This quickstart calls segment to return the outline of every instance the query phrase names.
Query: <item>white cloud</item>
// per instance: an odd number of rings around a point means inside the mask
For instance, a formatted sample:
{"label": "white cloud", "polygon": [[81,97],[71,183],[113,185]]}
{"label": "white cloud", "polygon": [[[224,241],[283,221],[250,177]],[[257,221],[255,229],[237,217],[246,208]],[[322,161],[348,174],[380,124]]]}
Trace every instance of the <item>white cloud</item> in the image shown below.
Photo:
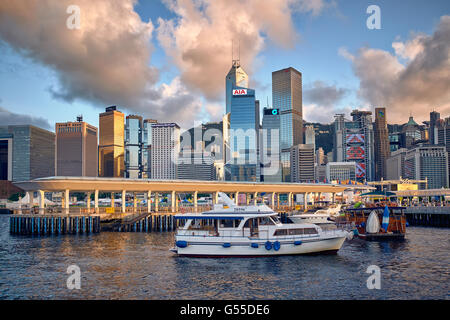
{"label": "white cloud", "polygon": [[[367,48],[361,48],[356,55],[346,54],[344,49],[339,53],[352,59],[354,73],[360,80],[359,96],[372,107],[383,106],[387,108],[388,121],[398,123],[406,122],[411,112],[418,121],[429,119],[429,112],[435,110],[447,117],[450,113],[450,16],[443,16],[433,34],[416,36],[405,43],[397,41],[393,43],[395,54],[383,50]],[[405,65],[401,63],[400,59],[406,59]]]}

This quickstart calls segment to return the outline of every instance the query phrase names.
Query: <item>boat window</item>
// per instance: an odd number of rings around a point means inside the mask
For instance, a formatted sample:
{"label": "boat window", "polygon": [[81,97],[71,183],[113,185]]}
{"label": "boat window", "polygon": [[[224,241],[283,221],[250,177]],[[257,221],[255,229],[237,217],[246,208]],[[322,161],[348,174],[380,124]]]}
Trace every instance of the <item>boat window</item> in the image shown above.
{"label": "boat window", "polygon": [[289,235],[303,235],[318,234],[317,230],[314,228],[299,228],[297,229],[287,229]]}
{"label": "boat window", "polygon": [[269,218],[271,217],[263,217],[259,219],[259,225],[274,225],[274,222]]}
{"label": "boat window", "polygon": [[234,228],[238,227],[242,219],[221,219],[219,224],[220,228]]}
{"label": "boat window", "polygon": [[275,223],[276,224],[277,224],[281,223],[278,217],[277,216],[273,216],[269,218]]}
{"label": "boat window", "polygon": [[291,235],[303,235],[303,229],[288,229],[288,234]]}
{"label": "boat window", "polygon": [[304,230],[304,234],[318,234],[317,230],[314,228],[305,228]]}
{"label": "boat window", "polygon": [[216,229],[216,224],[214,220],[210,219],[193,219],[191,223],[188,227],[187,230],[208,231],[215,231]]}
{"label": "boat window", "polygon": [[276,230],[276,233],[275,231],[274,236],[286,236],[288,234],[288,230],[286,229],[278,229],[280,230]]}

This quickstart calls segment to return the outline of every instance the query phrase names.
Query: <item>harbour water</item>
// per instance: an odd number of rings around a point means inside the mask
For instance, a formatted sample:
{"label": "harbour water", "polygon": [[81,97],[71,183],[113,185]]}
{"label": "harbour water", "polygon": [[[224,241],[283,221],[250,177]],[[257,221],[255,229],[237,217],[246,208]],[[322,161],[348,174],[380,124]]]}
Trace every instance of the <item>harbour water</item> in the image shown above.
{"label": "harbour water", "polygon": [[[90,235],[38,236],[17,236],[9,234],[9,216],[0,214],[0,299],[288,299],[450,299],[450,229],[438,228],[408,227],[405,242],[365,242],[361,240],[347,241],[337,255],[327,256],[298,256],[255,258],[205,259],[177,257],[167,250],[173,245],[174,232],[132,233],[104,232]],[[66,271],[70,265],[77,265],[81,271],[81,290],[68,290],[66,283],[69,276]],[[381,289],[368,289],[366,283],[370,274],[365,272],[370,265],[377,265],[381,271]]]}

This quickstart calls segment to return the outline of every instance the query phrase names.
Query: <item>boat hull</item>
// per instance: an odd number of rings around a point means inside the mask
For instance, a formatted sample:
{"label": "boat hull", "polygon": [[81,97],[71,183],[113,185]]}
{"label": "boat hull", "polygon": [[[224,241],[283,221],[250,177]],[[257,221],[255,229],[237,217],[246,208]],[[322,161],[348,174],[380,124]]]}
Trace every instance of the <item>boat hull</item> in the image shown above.
{"label": "boat hull", "polygon": [[[279,249],[275,250],[273,245],[268,251],[265,245],[267,241],[262,239],[249,242],[238,242],[236,241],[231,243],[227,242],[189,242],[185,248],[176,248],[176,253],[180,256],[205,257],[255,257],[276,256],[291,255],[322,254],[336,254],[343,244],[346,238],[344,235],[343,237],[338,237],[323,239],[314,239],[302,240],[301,244],[297,244],[293,241],[274,240],[280,243]],[[257,243],[258,247],[252,247],[252,243]],[[224,247],[224,243],[231,244]],[[275,242],[271,241],[272,245]]]}

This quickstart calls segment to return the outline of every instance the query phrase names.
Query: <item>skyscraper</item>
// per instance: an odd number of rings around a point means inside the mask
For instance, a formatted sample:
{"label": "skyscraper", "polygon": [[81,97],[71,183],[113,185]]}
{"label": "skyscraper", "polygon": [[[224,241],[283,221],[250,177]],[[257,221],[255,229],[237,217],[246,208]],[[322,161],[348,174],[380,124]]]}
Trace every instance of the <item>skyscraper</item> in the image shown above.
{"label": "skyscraper", "polygon": [[55,176],[55,133],[30,125],[11,125],[9,126],[0,126],[0,180],[19,181],[24,181],[44,177]]}
{"label": "skyscraper", "polygon": [[231,113],[231,102],[233,95],[233,88],[237,87],[248,88],[249,84],[249,80],[247,74],[240,65],[240,60],[232,60],[232,66],[226,77],[226,113]]}
{"label": "skyscraper", "polygon": [[347,124],[348,126],[346,132],[346,161],[356,161],[356,176],[358,180],[362,181],[366,180],[371,182],[374,178],[374,145],[373,147],[374,136],[372,118],[372,112],[368,111],[353,110],[351,114],[352,118],[352,122]]}
{"label": "skyscraper", "polygon": [[370,111],[365,111],[353,110],[351,114],[353,120],[346,120],[343,114],[339,114],[335,116],[334,131],[335,129],[335,141],[333,155],[334,162],[356,162],[356,178],[360,181],[372,181],[374,174],[374,167],[373,163],[374,159],[373,136],[373,127],[371,113]]}
{"label": "skyscraper", "polygon": [[315,179],[315,173],[314,160],[315,156],[314,151],[314,146],[311,144],[299,144],[291,148],[290,154],[291,176],[291,182],[313,182]]}
{"label": "skyscraper", "polygon": [[436,130],[437,132],[437,141],[439,145],[441,145],[445,146],[449,158],[448,160],[449,182],[450,184],[450,117],[447,117],[447,118],[440,120]]}
{"label": "skyscraper", "polygon": [[259,130],[260,126],[259,109],[259,101],[255,101],[255,92],[253,89],[234,87],[232,93],[231,103],[229,140],[230,150],[230,157],[227,161],[226,166],[226,179],[233,181],[260,181],[259,141]]}
{"label": "skyscraper", "polygon": [[56,123],[55,127],[56,137],[56,172],[57,176],[85,176],[96,177],[98,173],[98,137],[97,128],[82,121],[82,117],[78,117],[76,122]]}
{"label": "skyscraper", "polygon": [[99,119],[99,177],[124,177],[124,114],[121,112],[116,110],[116,106],[107,107],[105,112],[100,114]]}
{"label": "skyscraper", "polygon": [[125,158],[124,163],[125,167],[124,172],[124,178],[142,178],[143,168],[143,120],[141,116],[134,115],[130,115],[126,117],[125,130]]}
{"label": "skyscraper", "polygon": [[151,179],[176,179],[176,174],[178,159],[180,151],[180,127],[175,123],[154,123],[152,126],[152,140],[151,163]]}
{"label": "skyscraper", "polygon": [[430,113],[429,133],[429,143],[432,144],[436,144],[438,143],[437,138],[437,133],[436,133],[438,121],[440,120],[440,113],[433,111],[431,112]]}
{"label": "skyscraper", "polygon": [[280,122],[280,118],[279,109],[264,108],[263,115],[262,124],[261,147],[261,152],[262,174],[264,182],[281,182],[280,151],[279,144]]}
{"label": "skyscraper", "polygon": [[290,182],[290,148],[303,142],[302,96],[302,74],[294,68],[290,67],[288,68],[272,72],[272,90],[273,108],[280,109],[280,150],[282,170],[282,181],[286,182]]}
{"label": "skyscraper", "polygon": [[314,146],[314,150],[315,148],[315,129],[313,125],[307,125],[305,129],[305,144],[310,144]]}
{"label": "skyscraper", "polygon": [[375,175],[375,180],[379,181],[382,179],[386,179],[386,161],[390,155],[390,147],[386,116],[386,108],[375,108],[375,122],[374,135]]}
{"label": "skyscraper", "polygon": [[157,120],[151,119],[144,119],[143,127],[142,150],[142,166],[143,170],[142,175],[143,178],[151,178],[151,161],[152,139],[152,124],[157,123]]}
{"label": "skyscraper", "polygon": [[[433,189],[448,188],[449,184],[448,165],[448,154],[444,146],[430,145],[420,145],[415,148],[406,151],[404,163],[404,178],[414,180],[428,180],[427,189]],[[425,188],[425,184],[420,184],[421,189]]]}

